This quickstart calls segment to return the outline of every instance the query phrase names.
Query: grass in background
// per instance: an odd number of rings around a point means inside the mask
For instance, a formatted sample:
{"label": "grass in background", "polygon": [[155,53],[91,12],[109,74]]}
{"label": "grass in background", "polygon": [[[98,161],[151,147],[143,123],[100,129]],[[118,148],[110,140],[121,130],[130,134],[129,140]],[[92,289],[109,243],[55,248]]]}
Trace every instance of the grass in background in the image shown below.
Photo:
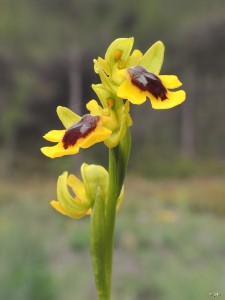
{"label": "grass in background", "polygon": [[143,153],[140,157],[148,157],[147,162],[143,159],[140,159],[133,154],[133,158],[131,164],[131,170],[134,170],[135,174],[146,177],[151,178],[184,178],[196,176],[201,177],[206,175],[209,176],[225,176],[225,161],[220,159],[198,158],[187,158],[177,155],[177,153],[169,153],[169,155],[164,153],[159,154],[155,153],[147,153],[144,148]]}
{"label": "grass in background", "polygon": [[[223,263],[225,252],[225,191],[224,187],[225,177],[208,177],[179,179],[149,180],[129,175],[126,184],[126,198],[118,215],[116,229],[113,292],[113,299],[134,300],[145,300],[150,299],[171,300],[208,299],[210,292],[218,291],[224,295],[225,268]],[[49,179],[36,177],[10,181],[4,180],[0,182],[0,258],[1,262],[0,275],[0,299],[20,300],[41,299],[68,300],[77,299],[83,300],[96,299],[88,248],[89,224],[88,218],[77,221],[66,218],[56,213],[49,205],[49,201],[55,197],[56,178]]]}

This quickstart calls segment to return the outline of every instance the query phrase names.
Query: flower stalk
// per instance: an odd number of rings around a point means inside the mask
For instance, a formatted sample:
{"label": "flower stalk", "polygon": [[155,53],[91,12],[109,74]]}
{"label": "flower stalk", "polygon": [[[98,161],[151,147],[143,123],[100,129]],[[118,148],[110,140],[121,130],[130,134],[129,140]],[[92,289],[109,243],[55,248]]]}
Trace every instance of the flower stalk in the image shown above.
{"label": "flower stalk", "polygon": [[97,189],[95,203],[91,217],[90,230],[90,245],[93,269],[96,286],[98,294],[100,300],[110,300],[110,288],[108,280],[107,272],[106,267],[106,250],[105,248],[106,238],[105,209],[104,200],[102,197],[100,189]]}
{"label": "flower stalk", "polygon": [[90,233],[92,262],[98,295],[100,300],[110,300],[111,290],[112,269],[114,238],[115,219],[118,199],[122,189],[126,172],[130,151],[131,139],[129,129],[127,132],[119,144],[119,145],[109,150],[109,181],[108,198],[106,202],[103,201],[100,196],[99,191],[97,191],[96,196],[95,203],[91,217],[91,226]]}
{"label": "flower stalk", "polygon": [[50,131],[44,135],[45,140],[56,144],[40,148],[42,153],[48,157],[55,158],[67,155],[79,154],[80,149],[88,148],[102,141],[109,150],[109,157],[108,172],[104,167],[97,165],[90,165],[83,163],[81,167],[81,180],[74,175],[65,172],[59,176],[57,187],[57,200],[51,200],[52,207],[60,213],[71,218],[78,219],[90,214],[90,249],[95,280],[99,300],[111,300],[112,263],[113,259],[114,235],[116,213],[119,208],[124,197],[124,182],[130,153],[131,143],[130,127],[133,123],[130,113],[130,105],[140,105],[149,99],[153,109],[169,109],[182,103],[186,97],[185,90],[179,89],[182,84],[176,75],[163,75],[159,74],[163,63],[165,47],[161,41],[156,42],[144,54],[136,49],[131,53],[135,38],[122,38],[114,40],[106,51],[104,58],[94,59],[94,70],[99,75],[101,83],[92,85],[100,103],[93,99],[85,105],[89,112],[83,116],[79,116],[69,109],[60,105],[57,109],[57,114],[64,128]]}

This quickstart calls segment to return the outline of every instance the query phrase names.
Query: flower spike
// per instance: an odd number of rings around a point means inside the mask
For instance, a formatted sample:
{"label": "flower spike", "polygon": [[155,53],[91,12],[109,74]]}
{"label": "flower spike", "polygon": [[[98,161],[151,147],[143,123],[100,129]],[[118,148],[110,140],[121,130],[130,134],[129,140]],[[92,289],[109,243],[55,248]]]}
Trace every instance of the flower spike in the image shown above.
{"label": "flower spike", "polygon": [[55,143],[55,145],[41,148],[42,152],[48,157],[53,158],[78,153],[81,148],[87,148],[99,142],[103,142],[109,149],[108,173],[103,166],[82,164],[81,169],[81,180],[65,171],[58,179],[57,188],[57,200],[51,200],[52,207],[60,213],[71,218],[78,219],[90,214],[90,247],[96,287],[100,300],[106,300],[111,299],[112,262],[113,254],[115,220],[117,212],[124,198],[124,183],[131,147],[131,133],[129,127],[133,124],[130,114],[130,103],[140,105],[149,99],[154,109],[169,109],[183,102],[186,97],[185,90],[178,89],[182,84],[176,75],[161,75],[160,71],[163,63],[165,47],[161,41],[155,43],[143,54],[139,49],[132,50],[134,38],[118,38],[111,43],[106,51],[104,58],[99,57],[94,60],[94,69],[100,78],[100,83],[91,85],[101,104],[99,105],[96,100],[89,101],[86,105],[89,113],[82,116],[77,115],[68,108],[59,106],[56,111],[64,127],[62,130],[52,130],[43,136],[48,141]]}

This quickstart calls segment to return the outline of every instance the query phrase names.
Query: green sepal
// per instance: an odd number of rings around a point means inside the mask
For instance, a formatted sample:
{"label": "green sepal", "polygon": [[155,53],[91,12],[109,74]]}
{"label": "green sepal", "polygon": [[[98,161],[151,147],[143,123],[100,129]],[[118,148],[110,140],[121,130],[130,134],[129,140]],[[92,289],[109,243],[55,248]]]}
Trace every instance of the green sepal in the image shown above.
{"label": "green sepal", "polygon": [[113,110],[116,111],[123,106],[123,100],[122,102],[121,98],[117,97],[116,94],[109,90],[105,88],[106,87],[102,84],[92,84],[92,88],[95,92],[99,99],[101,103],[104,108],[108,108],[108,105],[107,100],[111,99],[114,101],[114,105],[112,107]]}
{"label": "green sepal", "polygon": [[143,56],[139,61],[139,65],[143,66],[144,67],[149,71],[155,74],[159,74],[160,71],[163,63],[164,57],[164,53],[165,49],[164,44],[160,41],[158,41],[152,45]]}
{"label": "green sepal", "polygon": [[108,76],[106,74],[102,69],[99,69],[99,75],[102,83],[105,87],[106,88],[110,91],[113,91],[111,92],[116,94],[116,87],[114,87]]}
{"label": "green sepal", "polygon": [[128,59],[126,63],[126,68],[130,68],[134,66],[138,65],[139,60],[141,59],[143,55],[142,54],[140,50],[136,49],[132,52],[132,53],[130,57]]}
{"label": "green sepal", "polygon": [[103,84],[92,84],[92,86],[91,86],[94,91],[98,97],[103,107],[106,108],[107,106],[107,99],[111,98],[111,94],[109,90],[105,89]]}
{"label": "green sepal", "polygon": [[98,190],[99,186],[104,194],[104,198],[106,199],[108,190],[108,173],[105,169],[105,168],[99,165],[93,165],[95,164],[90,165],[83,163],[81,167],[81,171],[82,177],[84,184],[85,191],[90,203],[94,204],[96,195],[97,188]]}
{"label": "green sepal", "polygon": [[72,111],[66,107],[58,106],[57,109],[57,114],[62,123],[66,129],[70,128],[73,125],[80,121],[81,117],[76,114]]}
{"label": "green sepal", "polygon": [[110,63],[111,69],[115,62],[115,55],[116,51],[121,51],[121,55],[122,53],[120,60],[122,61],[126,61],[129,57],[133,46],[134,40],[134,38],[132,37],[130,38],[121,38],[117,39],[111,43],[111,44],[108,48],[105,55],[105,60]]}
{"label": "green sepal", "polygon": [[110,67],[108,62],[100,57],[99,56],[97,60],[95,59],[93,60],[94,64],[94,69],[95,73],[97,73],[98,74],[100,69],[103,69],[106,74],[109,75],[110,73]]}

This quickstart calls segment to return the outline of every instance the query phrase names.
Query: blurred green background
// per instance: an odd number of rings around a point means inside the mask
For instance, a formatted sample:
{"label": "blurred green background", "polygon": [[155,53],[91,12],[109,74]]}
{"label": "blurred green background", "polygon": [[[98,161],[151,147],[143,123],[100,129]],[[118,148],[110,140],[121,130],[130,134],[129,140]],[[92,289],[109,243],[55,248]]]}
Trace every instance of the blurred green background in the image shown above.
{"label": "blurred green background", "polygon": [[68,157],[51,160],[41,155],[39,148],[47,143],[41,138],[49,129],[60,129],[60,123],[55,112],[57,105],[68,106],[80,114],[85,113],[85,103],[96,96],[89,85],[100,82],[93,69],[93,59],[104,54],[107,47],[115,38],[135,36],[135,47],[145,52],[155,41],[162,40],[166,47],[165,60],[161,74],[178,74],[187,93],[187,100],[183,105],[168,111],[153,111],[148,102],[141,106],[132,107],[131,112],[134,123],[132,128],[133,140],[131,157],[126,184],[126,199],[117,219],[114,266],[113,299],[134,300],[210,299],[209,293],[220,292],[224,296],[225,270],[224,266],[225,250],[225,86],[225,0],[191,0],[187,1],[167,0],[114,1],[104,0],[63,1],[59,0],[0,0],[0,155],[0,300],[27,300],[96,299],[88,247],[89,223],[88,217],[75,222],[58,214],[49,206],[49,201],[56,197],[56,179],[64,169],[75,173],[82,162],[107,164],[107,151],[101,144],[82,152],[74,158]]}

